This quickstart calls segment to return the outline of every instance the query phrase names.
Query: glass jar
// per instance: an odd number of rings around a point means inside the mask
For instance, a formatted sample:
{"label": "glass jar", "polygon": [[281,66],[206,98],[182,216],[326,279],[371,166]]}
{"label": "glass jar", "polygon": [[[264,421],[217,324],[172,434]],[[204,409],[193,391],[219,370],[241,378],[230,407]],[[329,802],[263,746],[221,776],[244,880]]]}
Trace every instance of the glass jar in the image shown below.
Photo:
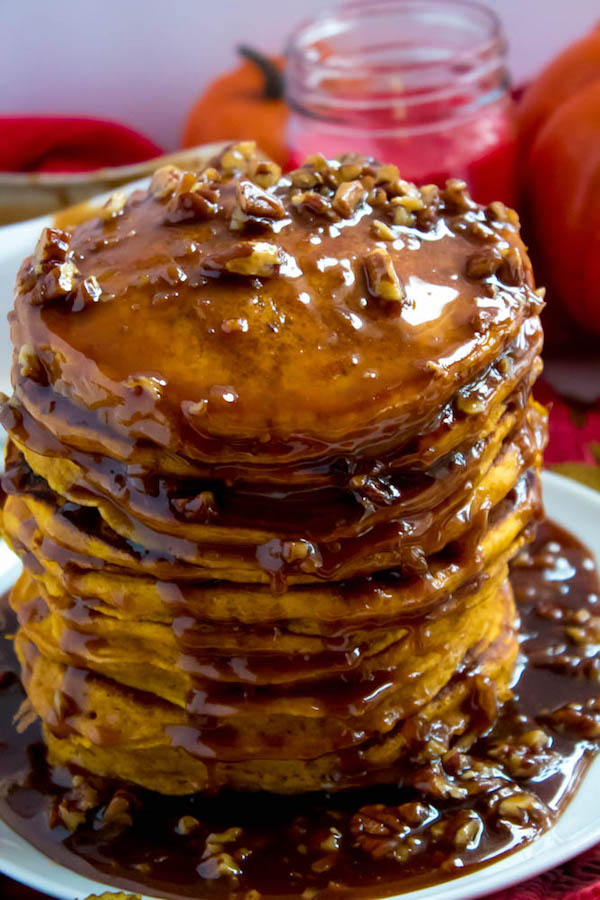
{"label": "glass jar", "polygon": [[397,164],[404,178],[421,183],[443,183],[448,176],[465,179],[479,203],[500,199],[510,204],[514,202],[515,119],[506,66],[506,46],[500,22],[490,9],[467,0],[352,0],[301,26],[293,35],[287,51],[286,90],[290,111],[287,139],[294,167],[308,155],[319,151],[329,157],[350,150],[368,154],[384,162]]}

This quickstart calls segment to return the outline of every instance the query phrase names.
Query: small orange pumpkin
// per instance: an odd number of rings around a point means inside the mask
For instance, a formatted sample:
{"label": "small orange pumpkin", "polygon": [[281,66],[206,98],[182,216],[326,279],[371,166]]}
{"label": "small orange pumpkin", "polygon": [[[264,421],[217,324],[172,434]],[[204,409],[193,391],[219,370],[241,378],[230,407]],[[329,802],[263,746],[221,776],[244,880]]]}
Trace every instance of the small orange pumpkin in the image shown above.
{"label": "small orange pumpkin", "polygon": [[238,67],[215,80],[197,101],[191,110],[185,126],[183,141],[184,147],[220,140],[254,139],[264,152],[284,168],[288,162],[288,153],[285,143],[285,131],[288,113],[288,108],[283,97],[283,71],[284,61],[282,57],[269,58],[246,46],[240,46],[237,51],[245,59]]}

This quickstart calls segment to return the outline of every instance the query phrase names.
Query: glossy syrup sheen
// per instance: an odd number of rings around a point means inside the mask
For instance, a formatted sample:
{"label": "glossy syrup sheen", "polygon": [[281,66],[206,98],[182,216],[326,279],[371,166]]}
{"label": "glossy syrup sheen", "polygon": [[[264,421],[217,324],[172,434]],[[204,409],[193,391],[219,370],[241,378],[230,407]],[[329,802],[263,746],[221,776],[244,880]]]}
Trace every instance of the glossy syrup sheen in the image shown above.
{"label": "glossy syrup sheen", "polygon": [[[600,602],[598,576],[588,551],[573,537],[547,521],[541,525],[535,542],[513,565],[511,579],[521,619],[521,654],[512,702],[507,704],[493,727],[470,751],[470,758],[499,766],[491,748],[537,728],[552,736],[549,760],[529,776],[511,775],[504,766],[500,790],[517,785],[546,804],[544,817],[517,824],[493,816],[489,789],[463,799],[440,799],[431,795],[424,767],[412,786],[382,785],[367,790],[285,797],[263,794],[221,794],[217,796],[165,797],[135,788],[128,793],[134,823],[129,828],[103,819],[103,809],[93,810],[84,825],[72,834],[59,825],[49,827],[49,811],[70,787],[70,773],[48,767],[37,723],[19,735],[11,723],[24,697],[9,642],[4,643],[0,680],[0,771],[4,785],[0,808],[7,823],[52,858],[81,873],[119,887],[167,897],[223,897],[257,891],[268,896],[329,896],[343,887],[358,896],[387,896],[452,878],[486,864],[530,840],[550,825],[565,807],[596,750],[595,735],[600,732],[598,674],[600,670],[600,655],[593,631]],[[394,846],[402,843],[397,834],[387,832],[374,837],[360,827],[368,812],[392,822],[397,805],[420,799],[440,821],[466,809],[478,811],[484,826],[475,847],[458,849],[445,839],[434,840],[423,825],[412,830],[422,843],[406,860],[393,857]],[[207,850],[207,835],[227,833],[230,828],[242,830],[223,847],[239,873],[215,878],[214,855]],[[183,816],[193,816],[198,825],[190,835],[179,834],[177,824]],[[567,704],[594,704],[584,717],[568,713]],[[110,797],[116,786],[97,782],[101,796]],[[14,630],[13,614],[7,613],[6,634]],[[373,804],[383,804],[383,811],[373,812]]]}
{"label": "glossy syrup sheen", "polygon": [[[497,221],[497,209],[484,210],[465,197],[458,206],[449,198],[423,227],[394,226],[387,241],[378,240],[374,226],[393,209],[365,202],[346,215],[331,217],[304,213],[289,178],[281,178],[266,197],[278,210],[270,217],[251,215],[240,231],[235,218],[240,178],[214,182],[218,211],[212,218],[182,218],[149,194],[133,192],[122,215],[85,220],[69,237],[70,254],[82,278],[97,278],[102,299],[78,311],[67,304],[31,302],[40,282],[29,278],[31,261],[22,266],[11,328],[14,346],[29,345],[37,352],[50,384],[60,384],[59,393],[132,442],[145,439],[175,451],[185,446],[191,458],[317,458],[335,446],[345,454],[364,445],[380,455],[388,445],[401,443],[412,430],[489,363],[514,339],[525,321],[540,310],[530,266],[513,221]],[[371,291],[364,267],[369,253],[385,247],[403,289],[403,303],[389,303]],[[485,249],[515,250],[521,260],[519,272],[509,279],[467,277],[464,261]],[[223,272],[223,258],[254,246],[278,250],[277,270],[258,277]],[[29,390],[17,373],[16,394]],[[329,176],[341,167],[331,162]]]}

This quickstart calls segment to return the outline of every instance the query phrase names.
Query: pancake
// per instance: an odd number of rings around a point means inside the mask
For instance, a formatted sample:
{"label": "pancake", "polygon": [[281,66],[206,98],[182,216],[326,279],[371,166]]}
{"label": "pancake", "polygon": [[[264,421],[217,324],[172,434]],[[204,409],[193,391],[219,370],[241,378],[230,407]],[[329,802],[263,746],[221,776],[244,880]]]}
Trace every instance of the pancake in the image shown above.
{"label": "pancake", "polygon": [[514,213],[500,204],[478,207],[460,182],[418,188],[402,180],[396,169],[353,154],[333,161],[317,156],[288,176],[256,157],[250,143],[232,146],[201,173],[159,170],[148,191],[113,200],[100,215],[68,232],[48,228],[19,272],[11,324],[14,392],[0,410],[8,434],[1,527],[26,567],[10,598],[20,624],[15,643],[29,700],[42,721],[51,760],[171,795],[234,788],[290,793],[409,780],[423,760],[469,744],[492,725],[496,711],[509,697],[519,637],[507,566],[542,517],[539,474],[546,437],[546,413],[530,396],[541,365],[540,299]]}

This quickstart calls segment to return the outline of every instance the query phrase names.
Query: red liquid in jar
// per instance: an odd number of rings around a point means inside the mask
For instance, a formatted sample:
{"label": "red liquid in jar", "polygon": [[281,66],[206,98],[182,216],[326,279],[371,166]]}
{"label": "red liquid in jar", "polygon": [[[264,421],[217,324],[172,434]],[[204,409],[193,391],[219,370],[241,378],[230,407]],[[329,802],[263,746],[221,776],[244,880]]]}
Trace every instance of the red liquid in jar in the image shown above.
{"label": "red liquid in jar", "polygon": [[330,158],[348,151],[366,154],[384,163],[396,163],[403,178],[420,184],[435,183],[443,185],[450,176],[467,181],[475,200],[484,204],[498,199],[514,206],[515,142],[515,118],[506,65],[506,43],[499,20],[490,8],[460,0],[353,0],[306,23],[291,38],[286,61],[286,93],[290,109],[287,139],[292,165],[299,166],[308,155],[319,152]]}
{"label": "red liquid in jar", "polygon": [[291,166],[296,168],[312,153],[321,152],[328,158],[350,150],[372,156],[385,163],[394,163],[399,167],[402,177],[418,184],[435,183],[442,186],[449,177],[465,179],[475,200],[484,204],[498,199],[513,207],[515,201],[515,178],[516,156],[515,122],[511,101],[506,97],[503,101],[482,109],[467,119],[451,119],[442,125],[412,136],[396,135],[378,135],[374,122],[364,121],[362,130],[358,121],[350,133],[318,119],[292,114],[288,134],[289,138]]}

